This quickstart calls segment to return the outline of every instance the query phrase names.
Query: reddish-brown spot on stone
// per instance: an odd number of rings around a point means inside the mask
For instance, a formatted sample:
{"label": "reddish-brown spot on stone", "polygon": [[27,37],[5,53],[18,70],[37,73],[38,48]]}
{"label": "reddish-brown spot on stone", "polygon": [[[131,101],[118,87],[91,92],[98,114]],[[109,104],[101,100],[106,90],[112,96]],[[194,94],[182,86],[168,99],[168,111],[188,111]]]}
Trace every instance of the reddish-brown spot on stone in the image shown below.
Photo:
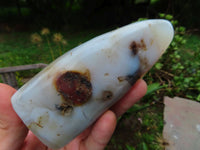
{"label": "reddish-brown spot on stone", "polygon": [[126,76],[120,76],[117,78],[119,82],[122,82],[126,80],[127,79]]}
{"label": "reddish-brown spot on stone", "polygon": [[42,128],[44,127],[39,123],[36,122],[35,124],[39,127]]}
{"label": "reddish-brown spot on stone", "polygon": [[109,76],[109,73],[105,73],[104,76]]}
{"label": "reddish-brown spot on stone", "polygon": [[113,93],[110,91],[103,91],[102,96],[102,100],[104,101],[111,100],[113,97]]}
{"label": "reddish-brown spot on stone", "polygon": [[139,49],[138,48],[137,44],[134,40],[130,45],[130,49],[133,53],[135,56],[137,54]]}
{"label": "reddish-brown spot on stone", "polygon": [[143,50],[146,51],[147,50],[146,45],[143,38],[142,40],[141,38],[140,42],[133,41],[130,45],[129,49],[130,47],[130,49],[133,53],[135,56],[137,54],[139,50]]}
{"label": "reddish-brown spot on stone", "polygon": [[[70,106],[76,106],[81,105],[88,101],[90,98],[92,94],[92,85],[89,79],[88,71],[86,74],[74,71],[67,71],[58,77],[56,81],[56,88],[59,93],[60,93],[64,100],[64,104],[60,106],[62,106],[66,105],[68,108],[68,104]],[[64,107],[60,107],[60,109],[62,108]]]}
{"label": "reddish-brown spot on stone", "polygon": [[149,27],[151,27],[151,24],[148,24]]}
{"label": "reddish-brown spot on stone", "polygon": [[146,51],[147,49],[146,45],[143,38],[142,40],[141,38],[140,45],[139,43],[140,49],[141,49]]}
{"label": "reddish-brown spot on stone", "polygon": [[130,75],[124,76],[120,76],[117,78],[119,82],[122,82],[127,81],[130,85],[134,85],[134,84],[141,76],[141,72],[142,71],[138,70],[136,72]]}

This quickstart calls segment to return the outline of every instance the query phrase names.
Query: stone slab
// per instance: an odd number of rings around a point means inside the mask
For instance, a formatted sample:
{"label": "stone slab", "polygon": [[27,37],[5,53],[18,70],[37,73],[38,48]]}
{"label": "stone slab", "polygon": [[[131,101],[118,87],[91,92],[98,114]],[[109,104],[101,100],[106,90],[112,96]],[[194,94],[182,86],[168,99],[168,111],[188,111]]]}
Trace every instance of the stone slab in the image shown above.
{"label": "stone slab", "polygon": [[200,150],[200,103],[190,100],[177,97],[173,98],[165,97],[164,100],[165,107],[164,112],[164,121],[165,123],[163,131],[163,136],[166,143],[166,150]]}

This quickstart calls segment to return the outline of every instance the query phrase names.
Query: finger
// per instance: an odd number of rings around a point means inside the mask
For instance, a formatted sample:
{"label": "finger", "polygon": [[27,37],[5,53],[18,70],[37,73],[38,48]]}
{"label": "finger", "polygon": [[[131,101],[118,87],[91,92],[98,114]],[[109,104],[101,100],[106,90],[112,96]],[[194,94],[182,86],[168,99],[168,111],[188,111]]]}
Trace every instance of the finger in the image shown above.
{"label": "finger", "polygon": [[73,140],[69,143],[63,148],[60,150],[69,150],[67,149],[72,150],[78,150],[80,146],[80,143],[84,143],[82,142],[86,140],[85,139],[89,136],[90,132],[91,134],[92,126],[89,127],[85,130]]}
{"label": "finger", "polygon": [[12,95],[17,91],[15,89],[7,85],[0,83],[0,148],[3,150],[7,150],[11,149],[13,150],[18,149],[21,147],[24,140],[27,134],[28,130],[25,126],[21,120],[17,115],[13,109],[11,103],[11,99]]}
{"label": "finger", "polygon": [[94,150],[103,150],[109,141],[115,129],[116,125],[116,118],[115,114],[112,111],[108,110],[110,111],[106,111],[97,121],[94,125],[90,134],[83,144],[81,145],[80,149]]}
{"label": "finger", "polygon": [[23,145],[22,150],[47,150],[48,148],[43,144],[42,143],[31,131],[29,131],[27,136],[25,140]]}
{"label": "finger", "polygon": [[122,115],[124,113],[138,101],[144,96],[147,90],[147,86],[145,81],[141,79],[139,79],[134,85],[128,93],[120,100],[114,105],[111,108],[111,109],[116,115],[118,117]]}

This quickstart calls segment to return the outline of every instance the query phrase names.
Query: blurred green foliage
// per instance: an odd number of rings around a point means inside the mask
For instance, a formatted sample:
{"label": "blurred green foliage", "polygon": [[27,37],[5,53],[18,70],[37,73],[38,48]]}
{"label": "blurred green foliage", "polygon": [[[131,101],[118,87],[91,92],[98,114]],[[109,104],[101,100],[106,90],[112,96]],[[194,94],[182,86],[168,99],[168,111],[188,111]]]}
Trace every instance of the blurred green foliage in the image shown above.
{"label": "blurred green foliage", "polygon": [[[46,26],[56,29],[65,28],[69,26],[75,26],[79,28],[86,27],[98,27],[119,26],[127,24],[139,18],[153,18],[158,17],[159,12],[165,13],[173,15],[175,19],[180,21],[182,25],[189,27],[187,28],[195,27],[199,27],[200,23],[199,16],[200,18],[200,13],[199,9],[200,5],[200,1],[184,0],[178,0],[174,1],[170,0],[61,0],[57,1],[47,0],[2,0],[0,3],[0,21],[5,22],[21,22],[41,28],[41,27]],[[165,18],[171,20],[170,15]]]}

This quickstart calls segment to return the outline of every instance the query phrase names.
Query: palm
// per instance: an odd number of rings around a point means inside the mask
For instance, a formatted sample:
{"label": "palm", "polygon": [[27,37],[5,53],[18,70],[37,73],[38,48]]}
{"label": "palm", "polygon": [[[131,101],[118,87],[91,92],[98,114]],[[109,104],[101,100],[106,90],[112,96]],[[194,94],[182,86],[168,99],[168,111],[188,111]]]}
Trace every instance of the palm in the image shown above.
{"label": "palm", "polygon": [[[133,87],[127,95],[119,101],[109,110],[102,115],[96,122],[77,137],[67,145],[59,150],[91,150],[95,149],[96,150],[100,150],[104,149],[109,140],[113,133],[116,125],[116,117],[121,115],[136,102],[146,93],[146,83],[140,79]],[[4,84],[0,84],[0,150],[5,150],[9,149],[16,150],[47,150],[47,147],[40,142],[35,135],[31,133],[16,114],[12,108],[10,100],[15,91],[16,90]]]}

